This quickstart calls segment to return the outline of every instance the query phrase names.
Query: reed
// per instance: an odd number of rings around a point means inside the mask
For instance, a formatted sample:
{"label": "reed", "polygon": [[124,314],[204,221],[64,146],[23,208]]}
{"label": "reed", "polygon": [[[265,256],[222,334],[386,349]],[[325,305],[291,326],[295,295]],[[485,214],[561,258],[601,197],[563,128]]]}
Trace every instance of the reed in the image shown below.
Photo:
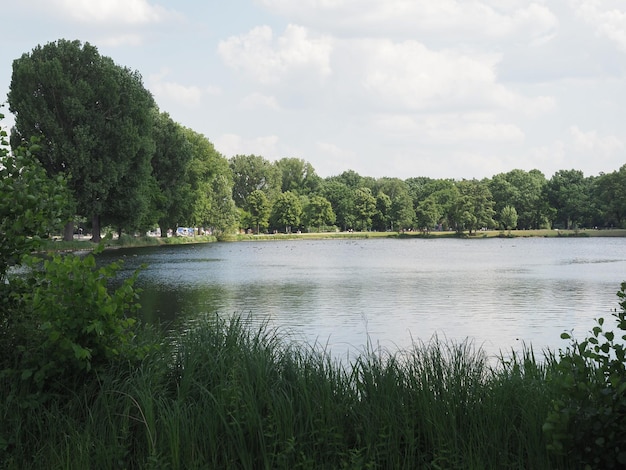
{"label": "reed", "polygon": [[[487,361],[483,352],[468,341],[457,344],[435,338],[427,343],[416,343],[407,351],[387,351],[370,344],[350,362],[336,360],[323,349],[294,342],[284,332],[240,318],[223,319],[213,315],[191,325],[183,332],[171,338],[137,368],[122,364],[112,365],[106,375],[63,396],[31,408],[14,409],[5,399],[1,409],[5,446],[0,448],[0,467],[7,468],[354,468],[545,468],[568,467],[547,453],[541,429],[550,405],[549,364],[537,362],[531,349],[504,359],[494,366]],[[2,394],[10,392],[10,385],[0,382]]]}

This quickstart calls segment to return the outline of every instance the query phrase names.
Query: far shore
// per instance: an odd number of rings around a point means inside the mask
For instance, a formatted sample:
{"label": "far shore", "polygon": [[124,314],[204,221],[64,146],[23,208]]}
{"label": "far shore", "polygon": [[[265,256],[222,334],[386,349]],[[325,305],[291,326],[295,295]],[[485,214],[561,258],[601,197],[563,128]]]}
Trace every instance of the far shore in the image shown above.
{"label": "far shore", "polygon": [[[532,237],[553,238],[594,237],[626,237],[626,229],[585,229],[571,230],[542,229],[538,230],[487,230],[461,234],[451,231],[437,231],[423,232],[419,231],[385,232],[366,231],[362,232],[323,232],[259,234],[234,234],[217,237],[213,236],[192,236],[163,238],[150,236],[138,237],[125,237],[121,240],[115,239],[103,239],[104,249],[111,249],[168,245],[209,243],[220,241],[230,242],[247,241],[295,240],[300,239],[312,240],[323,239],[355,239],[388,238],[404,239],[419,238],[435,239],[442,238],[482,239],[499,238],[528,238]],[[98,245],[91,242],[88,236],[80,236],[69,242],[58,239],[47,241],[43,247],[43,251],[54,252],[91,250]]]}

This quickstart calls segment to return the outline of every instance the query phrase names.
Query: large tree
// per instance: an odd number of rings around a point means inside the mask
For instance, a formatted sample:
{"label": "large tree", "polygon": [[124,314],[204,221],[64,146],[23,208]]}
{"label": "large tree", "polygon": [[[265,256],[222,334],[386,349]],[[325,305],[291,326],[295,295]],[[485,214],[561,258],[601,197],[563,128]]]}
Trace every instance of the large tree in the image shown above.
{"label": "large tree", "polygon": [[626,165],[623,165],[619,170],[607,174],[603,174],[596,178],[593,187],[593,197],[596,202],[598,210],[597,218],[600,220],[595,224],[607,227],[623,227],[626,221]]}
{"label": "large tree", "polygon": [[547,199],[550,204],[556,211],[556,222],[563,228],[569,229],[578,226],[583,223],[589,212],[590,197],[591,187],[590,180],[585,177],[582,171],[573,169],[571,170],[558,170],[547,183],[545,189]]}
{"label": "large tree", "polygon": [[192,202],[189,172],[189,166],[193,156],[192,146],[187,137],[185,129],[177,123],[166,113],[158,113],[154,121],[153,136],[155,143],[155,151],[151,164],[156,187],[152,197],[157,222],[161,230],[161,236],[165,237],[169,228],[175,229],[179,225],[186,225],[190,222]]}
{"label": "large tree", "polygon": [[279,195],[272,206],[272,213],[271,218],[275,227],[284,227],[286,233],[290,233],[293,227],[299,226],[301,220],[302,210],[302,206],[299,198],[295,193],[288,191]]}
{"label": "large tree", "polygon": [[296,158],[282,158],[275,163],[281,174],[282,192],[292,191],[300,195],[307,195],[317,191],[320,184],[321,179],[316,173],[312,165],[304,160]]}
{"label": "large tree", "polygon": [[372,218],[376,213],[376,200],[369,187],[359,187],[354,192],[354,207],[357,220],[357,228],[360,230],[370,230],[372,223]]}
{"label": "large tree", "polygon": [[306,217],[308,223],[317,227],[318,232],[321,232],[322,225],[334,224],[336,217],[331,204],[325,197],[318,195],[313,195],[310,199],[304,210]]}
{"label": "large tree", "polygon": [[[59,40],[36,48],[14,61],[12,78],[8,98],[10,110],[15,116],[15,128],[12,135],[13,147],[34,135],[41,139],[42,149],[38,156],[49,175],[68,174],[70,188],[76,200],[78,213],[92,219],[94,241],[100,240],[100,216],[106,213],[111,220],[121,215],[110,210],[122,198],[134,198],[146,187],[127,175],[132,171],[148,175],[153,144],[151,137],[154,102],[152,96],[143,86],[141,77],[138,73],[116,65],[112,59],[100,55],[94,46],[76,41]],[[128,210],[122,203],[118,210]]]}
{"label": "large tree", "polygon": [[261,228],[267,228],[269,222],[269,218],[271,214],[271,206],[267,197],[263,191],[259,190],[255,190],[248,196],[247,203],[249,208],[250,220],[256,227],[256,234],[260,233]]}
{"label": "large tree", "polygon": [[344,231],[353,228],[356,220],[354,209],[354,191],[346,184],[336,177],[332,177],[324,180],[321,185],[320,193],[329,201],[336,216],[336,222]]}
{"label": "large tree", "polygon": [[238,222],[238,216],[235,203],[233,199],[233,178],[228,160],[216,150],[212,142],[205,136],[190,129],[186,128],[185,133],[192,149],[192,157],[188,165],[189,180],[191,189],[190,219],[189,223],[195,226],[201,226],[219,233],[229,232],[235,229]]}
{"label": "large tree", "polygon": [[543,190],[547,180],[541,171],[535,169],[528,172],[519,169],[515,169],[509,172],[497,174],[489,180],[488,185],[495,202],[494,210],[501,223],[504,221],[499,218],[505,206],[515,207],[518,216],[517,227],[521,229],[533,229],[540,228],[545,222]]}
{"label": "large tree", "polygon": [[253,155],[236,155],[229,160],[229,164],[233,175],[233,199],[238,207],[248,211],[247,200],[248,196],[255,190],[262,190],[271,202],[281,193],[281,172],[277,166],[261,156]]}
{"label": "large tree", "polygon": [[471,180],[462,180],[456,183],[458,190],[458,196],[455,202],[452,206],[450,217],[450,221],[458,233],[468,229],[470,236],[472,232],[482,228],[492,228],[495,224],[493,218],[495,211],[493,210],[494,202],[490,191],[485,181]]}

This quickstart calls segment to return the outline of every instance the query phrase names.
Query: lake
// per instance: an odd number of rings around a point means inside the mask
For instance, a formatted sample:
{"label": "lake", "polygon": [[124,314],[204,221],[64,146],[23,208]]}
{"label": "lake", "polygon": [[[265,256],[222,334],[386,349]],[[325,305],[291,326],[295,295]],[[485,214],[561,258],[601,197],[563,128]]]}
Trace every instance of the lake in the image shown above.
{"label": "lake", "polygon": [[626,238],[503,238],[499,239],[350,239],[237,242],[168,246],[108,251],[99,256],[105,260],[125,259],[120,276],[125,277],[144,262],[147,266],[138,277],[137,284],[141,289],[142,316],[149,321],[159,320],[177,328],[205,313],[218,313],[225,317],[238,314],[259,322],[266,321],[293,335],[297,340],[326,347],[335,357],[362,351],[368,339],[375,345],[394,350],[410,346],[413,340],[428,341],[434,335],[456,341],[470,338],[490,354],[521,348],[523,343],[532,344],[536,352],[548,348],[555,350],[568,344],[559,338],[562,332],[571,330],[580,339],[594,326],[594,317],[609,317],[618,306],[617,290],[626,278]]}

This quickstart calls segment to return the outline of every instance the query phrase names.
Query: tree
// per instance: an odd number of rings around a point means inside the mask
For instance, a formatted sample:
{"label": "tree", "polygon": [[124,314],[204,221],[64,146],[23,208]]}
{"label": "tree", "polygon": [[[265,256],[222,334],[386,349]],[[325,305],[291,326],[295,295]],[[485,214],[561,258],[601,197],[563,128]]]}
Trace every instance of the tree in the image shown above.
{"label": "tree", "polygon": [[271,207],[268,199],[264,192],[260,190],[255,190],[248,196],[247,203],[249,210],[251,223],[256,225],[256,234],[260,233],[260,227],[267,228],[271,211]]}
{"label": "tree", "polygon": [[192,157],[188,165],[191,204],[190,224],[210,228],[218,232],[227,232],[235,230],[239,220],[238,212],[233,197],[233,182],[232,175],[228,160],[217,151],[214,146],[205,136],[185,127],[185,134],[191,146]]}
{"label": "tree", "polygon": [[588,212],[588,208],[590,203],[590,181],[585,178],[582,171],[573,170],[563,170],[557,171],[547,183],[545,190],[548,202],[556,211],[556,220],[564,228],[568,229],[578,226],[585,218]]}
{"label": "tree", "polygon": [[15,127],[12,137],[13,147],[35,135],[41,139],[42,149],[38,157],[49,175],[66,174],[69,178],[69,186],[77,203],[78,213],[92,218],[94,242],[100,240],[100,217],[113,202],[121,198],[133,198],[145,188],[132,178],[124,178],[132,170],[145,174],[152,155],[151,137],[154,102],[149,92],[144,88],[139,73],[116,65],[111,58],[100,56],[96,48],[88,43],[82,44],[78,41],[60,40],[37,48],[15,60],[8,99],[10,110],[15,114]]}
{"label": "tree", "polygon": [[428,232],[437,224],[442,216],[443,209],[441,207],[435,199],[435,196],[431,195],[420,202],[416,211],[416,219],[419,226],[423,231]]}
{"label": "tree", "polygon": [[335,177],[331,177],[322,182],[320,190],[320,194],[329,201],[336,216],[336,223],[345,231],[354,227],[356,219],[354,209],[354,191],[347,185]]}
{"label": "tree", "polygon": [[238,207],[248,210],[247,201],[249,194],[255,190],[262,190],[271,202],[281,191],[281,173],[277,166],[260,156],[252,155],[236,155],[229,160],[229,165],[231,169],[233,178],[233,200]]}
{"label": "tree", "polygon": [[337,176],[330,178],[331,180],[335,180],[340,182],[344,184],[350,188],[354,190],[362,186],[364,186],[363,181],[365,179],[356,172],[352,170],[347,170]]}
{"label": "tree", "polygon": [[376,195],[376,212],[373,217],[373,225],[374,229],[382,231],[386,231],[388,229],[391,222],[391,209],[392,203],[391,199],[388,195],[381,191]]}
{"label": "tree", "polygon": [[391,221],[392,229],[400,230],[404,230],[412,228],[416,217],[416,213],[413,207],[413,203],[412,199],[407,191],[401,191],[392,199],[391,212]]}
{"label": "tree", "polygon": [[501,223],[505,229],[509,230],[509,235],[511,230],[517,226],[518,219],[518,215],[515,207],[507,205],[501,211],[500,215],[500,219]]}
{"label": "tree", "polygon": [[312,165],[304,160],[296,158],[282,158],[275,163],[280,172],[281,176],[281,192],[291,191],[301,195],[307,195],[316,192],[319,186],[321,179],[316,173]]}
{"label": "tree", "polygon": [[545,176],[540,171],[535,169],[528,172],[516,169],[509,172],[496,175],[487,183],[492,194],[495,203],[494,208],[498,217],[502,214],[502,209],[508,205],[516,208],[518,215],[518,228],[529,229],[536,229],[544,225],[545,217],[543,194],[543,189],[546,183]]}
{"label": "tree", "polygon": [[602,225],[606,227],[623,227],[626,220],[626,165],[623,165],[619,170],[611,173],[600,175],[595,181],[593,188],[593,199],[597,202],[600,221],[597,225]]}
{"label": "tree", "polygon": [[276,226],[285,226],[285,233],[290,233],[292,228],[300,224],[302,209],[300,201],[298,197],[295,193],[288,191],[279,195],[273,205],[272,210],[272,220]]}
{"label": "tree", "polygon": [[484,227],[488,228],[494,226],[493,216],[496,214],[492,207],[494,203],[490,192],[485,182],[482,182],[475,180],[464,180],[457,182],[458,196],[453,205],[450,217],[458,233],[468,229],[470,236],[472,232]]}
{"label": "tree", "polygon": [[354,201],[354,206],[358,224],[359,224],[358,228],[361,230],[370,230],[372,223],[372,218],[376,212],[376,200],[372,194],[370,188],[362,187],[355,190]]}
{"label": "tree", "polygon": [[167,113],[158,113],[154,121],[153,136],[155,143],[155,151],[151,163],[153,176],[156,184],[152,197],[156,220],[161,230],[161,236],[166,238],[168,229],[187,224],[192,218],[192,210],[194,203],[190,180],[190,168],[194,150],[183,127],[173,121]]}
{"label": "tree", "polygon": [[318,195],[313,195],[310,199],[305,209],[305,212],[308,223],[317,227],[318,232],[321,232],[321,225],[329,225],[334,223],[336,219],[335,213],[334,213],[330,202],[322,196]]}

